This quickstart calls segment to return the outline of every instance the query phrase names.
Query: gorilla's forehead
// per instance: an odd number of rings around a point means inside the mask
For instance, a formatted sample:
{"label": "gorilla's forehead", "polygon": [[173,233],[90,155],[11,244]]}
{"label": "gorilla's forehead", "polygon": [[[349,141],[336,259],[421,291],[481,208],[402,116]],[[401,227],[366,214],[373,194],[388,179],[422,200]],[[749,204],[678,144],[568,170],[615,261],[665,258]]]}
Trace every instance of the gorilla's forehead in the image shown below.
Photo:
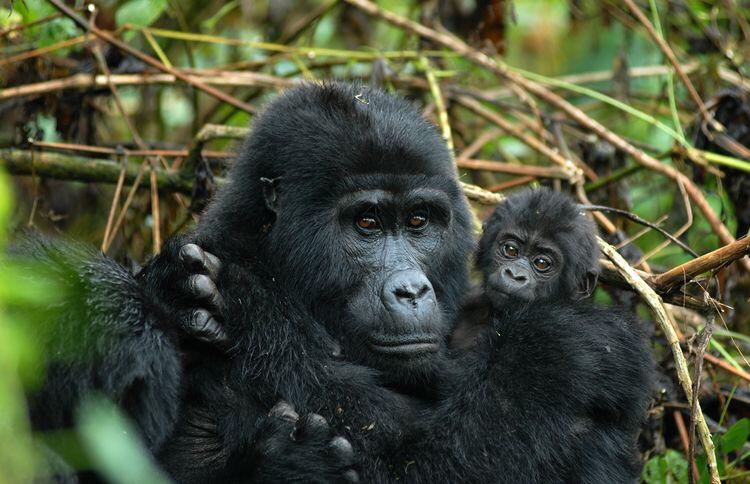
{"label": "gorilla's forehead", "polygon": [[415,205],[426,205],[436,207],[444,211],[450,211],[451,203],[449,195],[445,191],[425,187],[406,191],[392,191],[380,189],[360,189],[344,193],[338,200],[338,206],[342,209],[353,206],[368,207],[372,207],[376,206],[393,208],[406,207],[412,207]]}
{"label": "gorilla's forehead", "polygon": [[333,186],[335,194],[338,198],[347,197],[347,198],[361,196],[365,192],[371,197],[376,197],[398,199],[415,199],[424,198],[428,199],[443,198],[448,203],[458,189],[456,181],[450,177],[439,175],[411,174],[381,173],[371,173],[367,174],[350,175],[340,178]]}

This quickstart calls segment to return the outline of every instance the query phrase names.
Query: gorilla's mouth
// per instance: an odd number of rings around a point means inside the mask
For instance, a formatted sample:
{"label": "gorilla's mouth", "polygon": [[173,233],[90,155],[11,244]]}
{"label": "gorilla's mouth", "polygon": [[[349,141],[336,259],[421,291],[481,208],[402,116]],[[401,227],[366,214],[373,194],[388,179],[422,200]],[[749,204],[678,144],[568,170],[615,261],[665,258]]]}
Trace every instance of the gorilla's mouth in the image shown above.
{"label": "gorilla's mouth", "polygon": [[408,336],[390,337],[384,336],[372,337],[370,343],[372,350],[386,356],[403,357],[409,357],[422,356],[431,353],[436,353],[439,349],[439,340],[437,336],[430,335]]}

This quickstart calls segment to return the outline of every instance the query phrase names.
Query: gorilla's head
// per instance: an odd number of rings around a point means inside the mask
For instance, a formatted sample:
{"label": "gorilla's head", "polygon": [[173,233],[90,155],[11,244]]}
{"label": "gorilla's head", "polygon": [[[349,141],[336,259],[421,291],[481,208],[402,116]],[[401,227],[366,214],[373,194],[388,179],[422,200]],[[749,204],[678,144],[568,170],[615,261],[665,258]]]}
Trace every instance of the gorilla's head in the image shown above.
{"label": "gorilla's head", "polygon": [[485,293],[494,306],[500,308],[508,302],[515,303],[522,301],[578,300],[589,296],[595,287],[599,271],[598,250],[595,225],[583,215],[578,205],[568,195],[546,189],[524,190],[515,194],[499,205],[485,223],[477,254],[477,266],[483,274]]}
{"label": "gorilla's head", "polygon": [[305,84],[287,91],[271,103],[254,122],[252,132],[231,175],[231,183],[218,197],[207,215],[214,221],[215,240],[211,245],[220,257],[261,262],[279,283],[290,290],[340,342],[346,358],[384,371],[393,384],[418,382],[430,375],[443,350],[448,323],[467,284],[467,259],[473,244],[468,206],[458,183],[451,155],[435,127],[405,101],[360,85],[336,84]]}

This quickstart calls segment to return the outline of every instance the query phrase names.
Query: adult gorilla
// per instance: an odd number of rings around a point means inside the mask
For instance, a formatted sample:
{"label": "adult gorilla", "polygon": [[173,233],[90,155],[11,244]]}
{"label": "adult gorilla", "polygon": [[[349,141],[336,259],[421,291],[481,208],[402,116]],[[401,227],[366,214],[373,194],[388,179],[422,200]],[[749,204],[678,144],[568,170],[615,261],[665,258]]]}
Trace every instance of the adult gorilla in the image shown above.
{"label": "adult gorilla", "polygon": [[[473,244],[468,207],[456,179],[454,163],[436,129],[405,102],[381,92],[343,84],[309,85],[286,91],[255,122],[252,133],[230,175],[231,182],[215,199],[193,236],[174,242],[144,272],[145,285],[162,299],[164,315],[174,313],[173,288],[186,279],[175,262],[185,242],[194,242],[225,262],[216,282],[224,300],[225,327],[238,355],[228,362],[221,358],[192,371],[185,417],[161,457],[169,469],[183,478],[202,479],[215,474],[217,461],[226,456],[227,473],[232,476],[270,467],[257,459],[257,448],[278,448],[282,443],[267,444],[264,419],[269,407],[282,398],[301,413],[315,412],[323,415],[334,428],[345,435],[365,459],[396,443],[398,434],[410,423],[415,402],[403,395],[426,397],[444,371],[445,340],[460,297],[466,288],[468,253]],[[303,453],[326,454],[308,441],[304,453],[298,448],[284,466],[270,465],[273,476],[298,470],[300,477],[314,475],[310,462],[296,463]],[[388,472],[379,461],[362,464],[367,477]],[[196,442],[195,427],[217,429]],[[216,449],[216,453],[195,460],[195,450]],[[288,432],[276,432],[285,445],[289,443]]]}
{"label": "adult gorilla", "polygon": [[[367,478],[389,475],[383,459],[422,402],[428,401],[444,368],[446,334],[467,283],[467,261],[472,244],[469,211],[456,177],[451,156],[435,128],[402,100],[360,86],[307,84],[285,92],[260,116],[230,175],[230,183],[217,196],[193,234],[172,240],[138,276],[138,286],[108,260],[85,260],[70,264],[52,247],[43,248],[50,261],[76,271],[76,279],[84,281],[82,306],[88,308],[82,318],[100,331],[82,339],[88,350],[72,364],[57,365],[35,402],[34,420],[37,428],[51,428],[71,422],[71,410],[79,396],[92,388],[102,390],[131,412],[165,467],[180,481],[201,481],[211,478],[303,479],[310,475],[325,480],[347,476],[347,441],[332,438],[319,416],[300,417],[292,440],[288,426],[297,416],[290,406],[277,406],[269,417],[269,408],[283,398],[302,414],[318,413],[355,445]],[[235,356],[229,359],[202,352],[185,373],[180,372],[180,334],[172,328],[207,323],[204,312],[195,312],[185,280],[204,288],[220,309]],[[218,299],[210,280],[192,278],[183,268],[185,244],[192,242],[220,257],[222,268],[205,259],[224,301]]]}

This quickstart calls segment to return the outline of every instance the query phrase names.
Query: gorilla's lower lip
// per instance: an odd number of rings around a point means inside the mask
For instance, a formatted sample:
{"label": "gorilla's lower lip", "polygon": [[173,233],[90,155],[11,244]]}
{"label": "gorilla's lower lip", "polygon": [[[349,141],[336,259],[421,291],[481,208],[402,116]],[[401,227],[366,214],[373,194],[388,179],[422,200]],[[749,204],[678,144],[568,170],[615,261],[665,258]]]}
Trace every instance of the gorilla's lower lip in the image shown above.
{"label": "gorilla's lower lip", "polygon": [[370,344],[373,350],[385,355],[400,356],[413,356],[428,353],[433,353],[439,350],[438,337],[431,337],[417,338],[373,338]]}

